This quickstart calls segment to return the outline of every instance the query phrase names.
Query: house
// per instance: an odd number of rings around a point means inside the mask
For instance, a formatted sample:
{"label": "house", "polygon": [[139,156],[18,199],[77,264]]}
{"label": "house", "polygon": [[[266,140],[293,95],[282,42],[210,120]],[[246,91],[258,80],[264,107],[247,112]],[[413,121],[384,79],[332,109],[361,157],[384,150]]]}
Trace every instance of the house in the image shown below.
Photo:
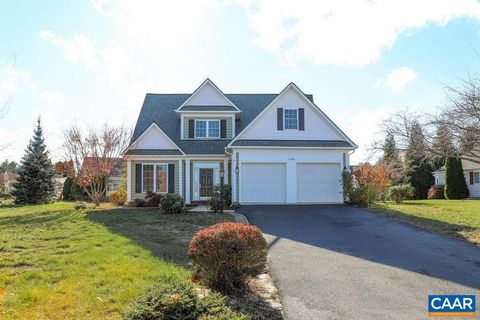
{"label": "house", "polygon": [[[88,168],[103,167],[109,168],[108,177],[106,181],[106,192],[105,196],[107,199],[110,193],[118,189],[119,187],[122,174],[123,162],[123,158],[118,158],[84,157],[82,164],[82,170],[91,170]],[[95,171],[97,169],[92,169]]]}
{"label": "house", "polygon": [[130,144],[125,153],[127,165],[127,184],[128,200],[144,197],[147,191],[162,193],[173,192],[181,194],[187,204],[197,201],[208,200],[212,195],[214,186],[220,184],[220,177],[223,172],[225,183],[232,185],[232,202],[242,204],[343,203],[343,194],[341,182],[342,170],[349,167],[349,156],[357,147],[320,108],[316,106],[311,95],[306,95],[293,83],[288,84],[280,93],[266,94],[225,94],[208,78],[192,94],[147,94],[144,101]]}
{"label": "house", "polygon": [[4,171],[6,172],[2,173],[3,177],[2,181],[3,183],[1,190],[3,194],[10,194],[13,190],[13,184],[16,180],[17,176],[17,174],[9,171]]}
{"label": "house", "polygon": [[[469,190],[469,197],[476,198],[480,198],[480,164],[472,162],[473,161],[462,160],[462,164],[465,178],[467,186]],[[435,184],[445,184],[445,165],[439,169],[433,172],[435,180]]]}

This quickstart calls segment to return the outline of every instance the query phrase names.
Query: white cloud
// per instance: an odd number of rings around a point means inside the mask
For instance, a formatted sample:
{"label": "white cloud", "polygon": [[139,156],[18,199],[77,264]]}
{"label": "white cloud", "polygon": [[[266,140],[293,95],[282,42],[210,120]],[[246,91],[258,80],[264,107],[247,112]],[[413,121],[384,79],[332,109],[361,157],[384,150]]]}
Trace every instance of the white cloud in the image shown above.
{"label": "white cloud", "polygon": [[332,118],[337,125],[344,130],[347,135],[352,138],[359,147],[351,157],[351,164],[356,164],[367,161],[375,161],[378,155],[374,154],[371,149],[374,141],[382,139],[382,134],[379,126],[383,120],[387,119],[394,109],[390,106],[380,106],[382,107],[366,108],[364,107],[355,109],[357,111],[344,111],[334,114]]}
{"label": "white cloud", "polygon": [[408,67],[399,67],[401,68],[396,68],[390,71],[386,78],[377,80],[376,85],[375,83],[375,88],[382,88],[389,87],[392,91],[397,92],[403,90],[406,85],[411,82],[415,80],[417,76],[416,72],[412,69]]}
{"label": "white cloud", "polygon": [[285,64],[295,67],[304,60],[317,64],[364,66],[378,59],[383,51],[393,45],[399,35],[415,31],[429,24],[444,25],[453,19],[460,17],[470,17],[480,20],[480,3],[474,0],[418,0],[363,1],[341,0],[318,1],[300,0],[295,1],[285,0],[245,1],[237,0],[231,2],[243,4],[247,9],[247,15],[256,34],[255,42],[260,48],[276,53]]}

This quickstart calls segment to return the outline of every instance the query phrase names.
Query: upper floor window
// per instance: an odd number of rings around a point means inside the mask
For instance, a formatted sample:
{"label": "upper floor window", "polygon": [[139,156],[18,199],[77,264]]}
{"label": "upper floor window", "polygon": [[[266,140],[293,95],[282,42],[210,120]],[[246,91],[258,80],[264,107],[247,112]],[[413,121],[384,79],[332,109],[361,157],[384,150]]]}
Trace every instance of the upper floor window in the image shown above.
{"label": "upper floor window", "polygon": [[195,137],[198,138],[219,138],[220,136],[220,120],[195,120]]}
{"label": "upper floor window", "polygon": [[285,109],[284,112],[284,128],[287,129],[298,129],[298,110],[294,109]]}

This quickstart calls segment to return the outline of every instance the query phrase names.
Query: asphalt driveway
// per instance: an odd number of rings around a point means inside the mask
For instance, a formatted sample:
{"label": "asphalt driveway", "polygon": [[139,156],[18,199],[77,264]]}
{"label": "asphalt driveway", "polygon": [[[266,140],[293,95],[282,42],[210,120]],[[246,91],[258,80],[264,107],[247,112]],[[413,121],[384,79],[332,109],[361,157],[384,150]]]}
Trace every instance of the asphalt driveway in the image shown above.
{"label": "asphalt driveway", "polygon": [[287,319],[427,319],[427,299],[429,294],[477,294],[477,306],[480,302],[480,248],[461,241],[435,234],[352,207],[339,205],[306,205],[302,206],[242,206],[239,211],[247,216],[251,223],[261,228],[269,243],[269,260],[272,273],[278,287]]}

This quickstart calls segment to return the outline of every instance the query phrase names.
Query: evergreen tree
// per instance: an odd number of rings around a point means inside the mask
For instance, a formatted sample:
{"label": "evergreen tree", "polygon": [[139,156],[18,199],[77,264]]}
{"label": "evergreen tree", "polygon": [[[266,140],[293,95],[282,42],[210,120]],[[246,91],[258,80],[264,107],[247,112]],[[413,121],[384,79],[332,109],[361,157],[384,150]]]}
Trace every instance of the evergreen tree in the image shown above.
{"label": "evergreen tree", "polygon": [[68,177],[67,177],[64,183],[63,187],[62,196],[63,200],[68,201],[70,201],[74,199],[72,191],[74,191],[73,188],[74,182],[72,178]]}
{"label": "evergreen tree", "polygon": [[386,165],[389,172],[390,178],[394,185],[400,184],[402,181],[402,174],[403,166],[399,157],[398,151],[395,140],[394,135],[390,132],[388,132],[385,139],[382,149],[383,149],[383,156],[380,161],[382,163]]}
{"label": "evergreen tree", "polygon": [[414,189],[414,199],[426,199],[428,190],[434,183],[430,161],[427,154],[427,147],[421,126],[418,122],[414,122],[410,128],[409,137],[409,143],[406,152],[406,159],[404,175],[404,181],[411,184]]}
{"label": "evergreen tree", "polygon": [[51,161],[48,156],[48,152],[44,141],[43,132],[39,118],[35,129],[33,138],[30,142],[21,161],[20,167],[18,169],[18,175],[17,180],[14,184],[14,190],[12,194],[15,198],[15,203],[20,204],[38,204],[51,202],[54,198],[54,183],[53,179],[54,173],[53,167]]}
{"label": "evergreen tree", "polygon": [[464,176],[462,163],[460,158],[456,157],[448,157],[446,161],[445,168],[445,184],[444,193],[446,199],[463,199],[468,197],[469,191]]}

